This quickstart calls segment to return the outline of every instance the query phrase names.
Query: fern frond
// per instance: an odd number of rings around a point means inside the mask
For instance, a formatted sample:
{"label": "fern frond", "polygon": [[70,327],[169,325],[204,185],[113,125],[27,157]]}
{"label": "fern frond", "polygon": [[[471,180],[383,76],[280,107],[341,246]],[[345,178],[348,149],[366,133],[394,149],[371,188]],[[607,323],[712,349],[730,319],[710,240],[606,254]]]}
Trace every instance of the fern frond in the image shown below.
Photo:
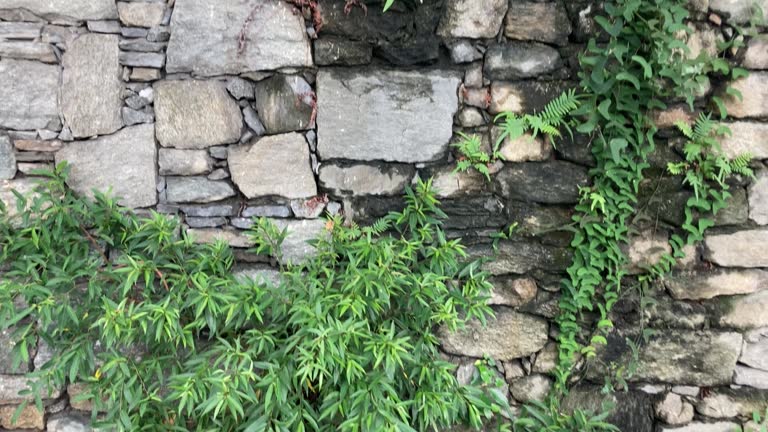
{"label": "fern frond", "polygon": [[559,96],[547,104],[538,116],[545,122],[549,124],[560,124],[568,114],[575,110],[580,106],[574,89],[569,90],[564,92]]}

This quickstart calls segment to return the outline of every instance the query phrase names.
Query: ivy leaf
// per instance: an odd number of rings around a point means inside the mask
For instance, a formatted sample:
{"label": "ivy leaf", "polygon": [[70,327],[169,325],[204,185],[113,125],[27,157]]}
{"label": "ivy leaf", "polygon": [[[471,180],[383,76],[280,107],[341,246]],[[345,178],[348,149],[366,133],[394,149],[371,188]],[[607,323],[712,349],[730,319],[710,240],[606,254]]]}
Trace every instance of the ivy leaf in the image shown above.
{"label": "ivy leaf", "polygon": [[638,91],[641,88],[639,80],[634,76],[630,74],[627,72],[621,72],[616,75],[616,79],[620,81],[625,81],[630,82]]}
{"label": "ivy leaf", "polygon": [[626,139],[620,138],[615,138],[610,141],[609,145],[613,161],[617,164],[621,162],[621,151],[628,147],[628,143]]}
{"label": "ivy leaf", "polygon": [[646,79],[650,79],[653,75],[653,71],[651,66],[644,58],[637,55],[632,55],[631,60],[639,64],[643,67],[643,77]]}

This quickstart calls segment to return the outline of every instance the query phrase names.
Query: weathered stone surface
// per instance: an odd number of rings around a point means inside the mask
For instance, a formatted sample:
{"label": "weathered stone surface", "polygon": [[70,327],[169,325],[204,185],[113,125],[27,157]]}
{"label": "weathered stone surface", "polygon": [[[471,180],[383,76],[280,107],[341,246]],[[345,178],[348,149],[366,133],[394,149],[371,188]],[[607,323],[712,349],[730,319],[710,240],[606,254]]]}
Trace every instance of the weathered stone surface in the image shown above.
{"label": "weathered stone surface", "polygon": [[121,198],[118,202],[129,207],[146,207],[154,205],[157,201],[156,190],[156,150],[154,138],[154,129],[151,124],[125,128],[114,134],[90,140],[70,143],[54,155],[57,164],[65,160],[69,162],[72,169],[67,183],[80,194],[91,195],[94,188],[104,192],[110,187],[113,195]]}
{"label": "weathered stone surface", "polygon": [[162,42],[150,42],[144,39],[126,39],[120,41],[119,46],[121,50],[129,51],[142,52],[160,52],[166,48],[167,44]]}
{"label": "weathered stone surface", "polygon": [[659,262],[662,256],[672,252],[669,242],[667,234],[659,232],[645,232],[630,238],[630,244],[625,248],[627,256],[629,260],[627,270],[630,274],[637,274],[641,273],[653,265]]}
{"label": "weathered stone surface", "polygon": [[[655,303],[647,307],[644,312],[644,320],[650,328],[666,328],[692,330],[702,329],[708,321],[708,316],[706,308],[702,305],[697,303],[681,301],[675,301],[668,297],[664,296],[660,296],[659,300]],[[635,300],[639,302],[640,298]]]}
{"label": "weathered stone surface", "polygon": [[[513,141],[506,137],[501,145],[499,151],[504,161],[512,162],[545,161],[551,157],[552,152],[552,148],[551,144],[540,136],[534,138],[531,134],[527,133]],[[495,126],[492,130],[492,142],[495,143],[500,135],[500,129]]]}
{"label": "weathered stone surface", "polygon": [[142,68],[136,67],[132,69],[130,77],[131,81],[144,82],[153,81],[157,80],[161,78],[161,74],[158,69],[146,68]]}
{"label": "weathered stone surface", "polygon": [[490,46],[486,52],[484,68],[485,75],[493,80],[513,80],[534,77],[554,71],[561,66],[560,54],[553,48],[546,45],[535,43],[510,42],[505,44],[495,44]]}
{"label": "weathered stone surface", "polygon": [[161,68],[165,65],[166,57],[164,53],[144,52],[121,51],[119,57],[120,64],[133,67],[157,68],[157,69]]}
{"label": "weathered stone surface", "polygon": [[282,257],[284,262],[298,263],[315,254],[315,248],[306,242],[327,234],[325,227],[326,222],[322,219],[306,219],[300,220],[272,219],[272,221],[280,230],[284,229],[288,229],[288,235],[282,245]]}
{"label": "weathered stone surface", "polygon": [[748,42],[742,63],[743,67],[751,69],[768,69],[768,34],[762,34],[753,38]]}
{"label": "weathered stone surface", "polygon": [[205,218],[187,217],[185,220],[186,224],[192,228],[213,228],[222,226],[227,224],[227,219],[223,217]]}
{"label": "weathered stone surface", "polygon": [[536,355],[535,363],[533,364],[532,371],[536,373],[542,373],[547,374],[552,372],[556,367],[558,362],[559,352],[558,344],[554,342],[548,342],[544,349]]}
{"label": "weathered stone surface", "polygon": [[92,432],[93,429],[89,426],[89,422],[84,418],[70,414],[53,418],[47,422],[47,432]]}
{"label": "weathered stone surface", "polygon": [[[313,65],[310,45],[301,14],[294,14],[290,5],[284,2],[276,2],[269,0],[231,0],[212,7],[209,0],[177,0],[171,22],[172,31],[168,49],[168,72],[192,72],[196,75],[209,76],[293,67],[304,67]],[[238,34],[244,29],[245,41],[240,45]]]}
{"label": "weathered stone surface", "polygon": [[[486,263],[482,268],[494,275],[515,274],[524,274],[536,269],[560,272],[564,270],[570,262],[570,252],[562,248],[540,244],[532,241],[504,241],[499,244],[497,253],[492,260]],[[489,253],[486,249],[472,250],[474,254],[481,255]]]}
{"label": "weathered stone surface", "polygon": [[56,63],[58,60],[54,52],[52,44],[29,41],[4,41],[0,38],[0,56],[7,58],[38,61],[46,63]]}
{"label": "weathered stone surface", "polygon": [[321,187],[329,190],[335,195],[343,195],[347,194],[358,195],[390,195],[402,193],[405,186],[409,184],[415,173],[413,167],[406,165],[388,165],[378,166],[362,164],[344,164],[332,162],[320,166],[319,179]]}
{"label": "weathered stone surface", "polygon": [[768,267],[768,254],[765,253],[765,245],[768,244],[768,230],[761,230],[755,229],[751,230],[740,231],[730,234],[716,234],[705,237],[705,243],[706,249],[705,254],[705,258],[710,261],[721,266],[730,267]]}
{"label": "weathered stone surface", "polygon": [[536,163],[532,162],[524,163],[508,164],[495,176],[494,187],[502,196],[529,201],[551,204],[570,204],[578,201],[578,186],[585,186],[588,182],[587,170],[577,165],[561,161],[554,161],[545,163]]}
{"label": "weathered stone surface", "polygon": [[753,15],[755,6],[760,7],[762,11],[768,10],[768,0],[710,0],[709,8],[711,9],[719,14],[727,16],[730,23],[747,23]]}
{"label": "weathered stone surface", "polygon": [[484,117],[482,113],[479,109],[472,107],[465,107],[458,112],[457,118],[458,124],[464,127],[476,127],[484,125],[486,122]]}
{"label": "weathered stone surface", "polygon": [[87,27],[88,31],[96,33],[120,34],[121,30],[120,23],[114,20],[89,20],[87,23]]}
{"label": "weathered stone surface", "polygon": [[768,372],[768,328],[762,328],[747,332],[744,336],[744,343],[739,361],[740,362],[750,367],[763,370]]}
{"label": "weathered stone surface", "polygon": [[0,406],[0,427],[12,430],[21,429],[30,429],[41,430],[45,429],[44,416],[42,412],[38,411],[34,404],[29,404],[20,413],[17,420],[13,422],[13,418],[17,408],[17,405],[4,406]]}
{"label": "weathered stone surface", "polygon": [[280,74],[259,82],[255,87],[255,101],[254,105],[267,132],[273,134],[302,130],[312,127],[311,121],[315,103],[314,94],[310,85],[300,75],[284,75]]}
{"label": "weathered stone surface", "polygon": [[0,180],[8,180],[15,177],[17,169],[16,160],[14,154],[14,148],[11,144],[10,138],[6,135],[0,133]]}
{"label": "weathered stone surface", "polygon": [[726,108],[729,115],[737,118],[745,118],[768,117],[768,106],[765,102],[768,98],[768,72],[752,72],[749,76],[740,78],[729,85],[742,93],[742,100],[733,96],[725,95],[723,96]]}
{"label": "weathered stone surface", "polygon": [[528,277],[523,278],[511,277],[497,277],[492,280],[493,287],[488,304],[515,307],[520,306],[534,299],[536,295],[538,288],[535,280]]}
{"label": "weathered stone surface", "polygon": [[[742,344],[742,337],[739,333],[725,332],[668,330],[659,333],[646,344],[640,347],[637,370],[630,380],[636,382],[660,382],[678,384],[710,386],[730,384]],[[609,337],[607,348],[602,348],[598,353],[604,360],[621,362],[629,359],[631,350],[624,340],[625,335],[613,333]],[[602,366],[588,373],[597,377],[604,372]]]}
{"label": "weathered stone surface", "polygon": [[166,180],[167,184],[166,188],[167,198],[169,202],[184,203],[207,203],[222,200],[236,195],[236,193],[229,183],[222,181],[211,181],[204,177],[168,177]]}
{"label": "weathered stone surface", "polygon": [[119,18],[123,25],[131,27],[153,27],[161,24],[165,10],[165,4],[154,2],[118,2],[117,5]]}
{"label": "weathered stone surface", "polygon": [[185,213],[187,216],[200,217],[233,216],[237,214],[240,205],[233,203],[216,203],[218,204],[200,205],[187,205],[181,206],[181,211]]}
{"label": "weathered stone surface", "polygon": [[193,228],[188,228],[186,231],[189,236],[197,243],[214,243],[217,241],[223,241],[232,247],[239,248],[245,248],[252,247],[254,244],[245,231],[235,230],[234,229],[204,228],[197,229]]}
{"label": "weathered stone surface", "polygon": [[768,406],[768,392],[761,391],[747,388],[743,389],[734,389],[723,388],[706,393],[696,405],[696,411],[705,416],[713,418],[751,417],[753,412],[764,412]]}
{"label": "weathered stone surface", "polygon": [[10,9],[23,8],[35,14],[50,18],[56,18],[60,17],[71,18],[77,20],[97,20],[117,18],[117,10],[113,0],[4,0],[0,5],[0,9]]}
{"label": "weathered stone surface", "polygon": [[750,368],[739,365],[737,365],[735,371],[733,380],[735,384],[742,385],[765,390],[768,390],[768,371]]}
{"label": "weathered stone surface", "polygon": [[371,62],[372,56],[372,48],[367,42],[359,41],[353,41],[342,38],[332,37],[318,38],[314,43],[314,47],[315,63],[320,66],[335,65],[351,66],[367,64]]}
{"label": "weathered stone surface", "polygon": [[749,212],[749,219],[760,225],[768,225],[768,171],[762,171],[757,174],[757,179],[752,182],[748,188]]}
{"label": "weathered stone surface", "polygon": [[137,110],[126,107],[121,108],[121,114],[123,122],[126,126],[130,126],[138,124],[151,123],[155,120],[154,114],[150,107],[145,108],[141,110]]}
{"label": "weathered stone surface", "polygon": [[491,83],[490,92],[490,102],[489,111],[492,113],[511,112],[516,113],[531,113],[541,111],[548,102],[555,98],[564,90],[569,86],[564,82],[538,81],[527,81],[513,82],[495,81]]}
{"label": "weathered stone surface", "polygon": [[463,195],[473,195],[483,190],[486,186],[486,180],[484,176],[478,172],[474,171],[460,172],[454,172],[453,166],[448,166],[437,170],[431,173],[433,181],[432,185],[435,190],[438,197],[443,198],[457,197]]}
{"label": "weathered stone surface", "polygon": [[17,367],[13,369],[13,358],[12,351],[16,342],[12,334],[14,329],[6,329],[4,330],[0,330],[0,375],[7,374],[24,374],[29,372],[29,364],[23,362]]}
{"label": "weathered stone surface", "polygon": [[109,134],[114,132],[123,126],[120,110],[123,104],[122,96],[123,84],[120,78],[122,69],[119,64],[118,58],[119,54],[117,35],[84,34],[74,40],[69,49],[64,55],[62,62],[63,66],[61,98],[61,108],[64,118],[74,137],[86,137]]}
{"label": "weathered stone surface", "polygon": [[511,2],[505,21],[504,33],[509,39],[528,40],[565,45],[572,30],[570,20],[564,7],[560,2],[535,3],[525,2]]}
{"label": "weathered stone surface", "polygon": [[465,39],[454,41],[448,44],[451,54],[451,60],[455,63],[468,63],[482,59],[483,55],[478,46]]}
{"label": "weathered stone surface", "polygon": [[239,100],[244,99],[254,99],[254,86],[252,82],[242,78],[238,77],[233,77],[228,80],[226,86],[227,90],[234,98]]}
{"label": "weathered stone surface", "polygon": [[[19,404],[25,401],[34,401],[34,394],[19,395],[19,392],[29,389],[27,383],[30,379],[23,375],[0,375],[0,400],[5,404]],[[50,392],[44,390],[40,393],[41,399],[53,399],[58,398],[61,394],[61,390],[53,388]]]}
{"label": "weathered stone surface", "polygon": [[742,329],[749,329],[763,327],[768,325],[768,290],[762,290],[746,295],[726,297],[721,299],[714,313],[713,320],[723,327]]}
{"label": "weathered stone surface", "polygon": [[155,112],[157,120],[157,138],[162,146],[186,149],[200,149],[216,145],[237,142],[240,138],[243,120],[241,112],[237,104],[228,94],[223,83],[214,81],[204,81],[188,80],[186,81],[165,81],[155,84]]}
{"label": "weathered stone surface", "polygon": [[309,158],[309,148],[303,136],[297,133],[292,133],[265,137],[245,146],[236,146],[229,149],[228,163],[233,180],[243,194],[249,198],[274,195],[292,199],[307,198],[317,195],[317,188],[311,168]]}
{"label": "weathered stone surface", "polygon": [[664,398],[656,403],[655,408],[656,416],[666,424],[675,425],[685,424],[693,420],[694,412],[693,405],[683,400],[678,394],[672,393],[668,393]]}
{"label": "weathered stone surface", "polygon": [[544,375],[538,374],[533,374],[514,381],[510,386],[510,393],[518,402],[525,403],[533,401],[543,401],[547,396],[552,386],[552,380]]}
{"label": "weathered stone surface", "polygon": [[449,38],[494,38],[499,32],[505,14],[508,8],[508,0],[448,0],[438,27],[438,35]]}
{"label": "weathered stone surface", "polygon": [[161,175],[180,175],[184,176],[205,174],[210,172],[213,166],[213,160],[208,154],[207,150],[185,150],[161,148],[159,151],[159,171]]}
{"label": "weathered stone surface", "polygon": [[718,296],[728,295],[747,294],[761,290],[768,289],[768,271],[755,269],[743,270],[716,269],[705,273],[699,270],[692,271],[676,272],[664,278],[664,284],[674,299],[695,300],[708,299]]}
{"label": "weathered stone surface", "polygon": [[441,327],[439,334],[442,346],[445,351],[453,354],[481,358],[486,355],[497,360],[510,360],[527,356],[542,349],[547,342],[548,324],[544,319],[506,309],[496,310],[496,319],[489,320],[485,328],[476,320],[469,322],[467,329],[452,333]]}
{"label": "weathered stone surface", "polygon": [[741,121],[725,124],[731,129],[732,135],[723,137],[720,142],[726,155],[731,158],[738,156],[743,153],[749,153],[756,159],[768,159],[768,124],[754,122]]}
{"label": "weathered stone surface", "polygon": [[710,423],[698,422],[693,422],[681,427],[671,426],[673,427],[661,426],[656,430],[659,432],[732,432],[740,430],[740,426],[738,423],[726,422],[723,421],[719,422]]}
{"label": "weathered stone surface", "polygon": [[0,180],[0,200],[6,207],[7,216],[10,218],[16,217],[18,213],[16,209],[17,199],[13,192],[15,190],[28,197],[30,196],[37,183],[37,180],[33,178],[19,178],[21,179],[9,180]]}
{"label": "weathered stone surface", "polygon": [[646,432],[655,432],[654,425],[652,397],[644,392],[634,391],[625,392],[621,391],[603,395],[599,387],[582,384],[572,389],[564,399],[562,403],[563,412],[571,413],[577,408],[595,413],[603,412],[603,404],[607,402],[612,405],[609,416],[605,421],[617,427],[619,431]]}
{"label": "weathered stone surface", "polygon": [[0,39],[13,40],[36,40],[41,34],[43,23],[27,22],[0,22]]}
{"label": "weathered stone surface", "polygon": [[3,59],[0,63],[0,82],[7,84],[0,86],[0,100],[13,102],[0,104],[0,127],[19,130],[30,130],[46,128],[50,123],[59,121],[58,112],[59,108],[58,99],[59,74],[60,70],[58,66],[29,61]]}
{"label": "weathered stone surface", "polygon": [[360,72],[337,70],[321,70],[317,76],[318,108],[318,152],[321,159],[343,158],[347,159],[410,162],[428,161],[440,158],[447,150],[447,146],[452,134],[453,116],[458,108],[457,89],[461,78],[451,72],[439,71],[424,73],[379,70]]}

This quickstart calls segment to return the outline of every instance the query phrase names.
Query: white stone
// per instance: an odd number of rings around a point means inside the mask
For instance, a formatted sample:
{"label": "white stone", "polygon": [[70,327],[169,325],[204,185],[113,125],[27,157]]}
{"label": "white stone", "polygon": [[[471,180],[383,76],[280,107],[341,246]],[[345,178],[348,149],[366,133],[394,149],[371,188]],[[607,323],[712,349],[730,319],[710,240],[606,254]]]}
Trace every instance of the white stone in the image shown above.
{"label": "white stone", "polygon": [[542,349],[548,341],[548,323],[544,319],[530,315],[520,313],[507,309],[496,312],[496,318],[489,320],[485,328],[478,321],[473,320],[468,323],[467,328],[453,333],[444,328],[440,329],[439,334],[443,349],[452,354],[481,358],[486,355],[497,360],[505,361],[527,356]]}
{"label": "white stone", "polygon": [[752,387],[760,389],[764,389],[768,390],[768,371],[750,368],[739,365],[736,368],[734,376],[734,383],[740,385]]}
{"label": "white stone", "polygon": [[37,15],[41,15],[48,18],[69,18],[77,20],[101,20],[117,18],[117,11],[114,0],[3,0],[0,3],[0,9],[10,9],[23,8]]}
{"label": "white stone", "polygon": [[723,124],[731,129],[731,134],[721,138],[721,145],[725,154],[730,158],[734,158],[745,153],[750,153],[754,159],[768,159],[768,124],[756,122],[744,121]]}
{"label": "white stone", "polygon": [[733,96],[723,96],[727,112],[731,116],[738,118],[751,118],[768,117],[768,89],[768,72],[753,72],[746,77],[740,78],[729,85],[740,92],[742,96],[741,100]]}
{"label": "white stone", "polygon": [[716,234],[705,237],[705,243],[706,249],[705,258],[710,261],[721,266],[730,267],[768,267],[768,254],[765,253],[766,245],[768,245],[768,230],[763,230],[756,229],[752,230],[737,231],[731,234]]}
{"label": "white stone", "polygon": [[760,225],[768,225],[768,171],[763,170],[758,174],[756,179],[750,185],[748,189],[749,213],[749,219]]}
{"label": "white stone", "polygon": [[682,400],[682,399],[679,395],[672,393],[668,393],[663,400],[659,401],[655,406],[655,410],[657,417],[667,424],[674,425],[678,425],[687,423],[693,420],[694,412],[693,405]]}
{"label": "white stone", "polygon": [[736,432],[740,430],[739,424],[730,422],[717,422],[713,423],[693,422],[681,427],[673,427],[661,426],[656,430],[659,432]]}
{"label": "white stone", "polygon": [[386,165],[379,167],[371,165],[361,164],[347,165],[331,162],[320,165],[319,180],[322,187],[331,191],[336,195],[393,195],[402,193],[404,189],[411,181],[416,171],[412,167],[405,165]]}
{"label": "white stone", "polygon": [[508,8],[508,0],[448,0],[438,27],[438,34],[444,37],[453,38],[493,38],[498,34],[504,17]]}

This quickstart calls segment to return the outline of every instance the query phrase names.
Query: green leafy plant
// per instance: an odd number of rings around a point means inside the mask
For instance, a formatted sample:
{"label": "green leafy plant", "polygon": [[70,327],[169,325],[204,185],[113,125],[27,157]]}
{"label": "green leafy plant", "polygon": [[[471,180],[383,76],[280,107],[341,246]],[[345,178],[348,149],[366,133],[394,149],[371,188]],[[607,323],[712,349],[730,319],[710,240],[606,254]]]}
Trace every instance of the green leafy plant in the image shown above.
{"label": "green leafy plant", "polygon": [[[313,431],[423,431],[445,428],[462,421],[476,428],[502,410],[495,395],[484,386],[458,385],[453,366],[439,357],[437,331],[460,330],[469,319],[484,320],[492,314],[486,302],[490,286],[478,261],[469,260],[460,239],[448,240],[441,227],[444,216],[428,181],[406,192],[404,211],[389,214],[371,227],[345,225],[340,218],[329,219],[324,234],[312,241],[317,253],[300,264],[283,264],[277,282],[233,276],[233,253],[225,243],[198,244],[179,230],[179,220],[155,213],[142,218],[117,205],[115,200],[97,192],[92,200],[76,196],[65,184],[67,166],[61,165],[39,186],[33,198],[20,198],[18,217],[11,219],[4,209],[0,215],[0,263],[8,267],[0,284],[0,320],[3,329],[13,328],[15,364],[28,361],[35,347],[45,343],[55,355],[29,376],[30,391],[40,409],[47,393],[70,383],[85,383],[86,391],[77,398],[93,403],[95,424],[120,430]],[[260,219],[251,232],[255,252],[279,255],[280,243],[287,233]]]}
{"label": "green leafy plant", "polygon": [[514,422],[514,430],[524,432],[608,432],[619,432],[618,428],[606,421],[612,409],[611,405],[603,404],[600,414],[594,414],[587,411],[576,410],[571,413],[566,413],[561,408],[557,398],[550,398],[547,403],[537,402],[532,402],[523,406],[520,414]]}
{"label": "green leafy plant", "polygon": [[481,139],[478,135],[469,135],[459,132],[461,140],[453,145],[461,155],[456,164],[454,172],[465,172],[474,169],[484,175],[487,180],[490,181],[490,175],[489,164],[493,161],[499,158],[498,151],[494,151],[492,156],[482,148],[483,146]]}

